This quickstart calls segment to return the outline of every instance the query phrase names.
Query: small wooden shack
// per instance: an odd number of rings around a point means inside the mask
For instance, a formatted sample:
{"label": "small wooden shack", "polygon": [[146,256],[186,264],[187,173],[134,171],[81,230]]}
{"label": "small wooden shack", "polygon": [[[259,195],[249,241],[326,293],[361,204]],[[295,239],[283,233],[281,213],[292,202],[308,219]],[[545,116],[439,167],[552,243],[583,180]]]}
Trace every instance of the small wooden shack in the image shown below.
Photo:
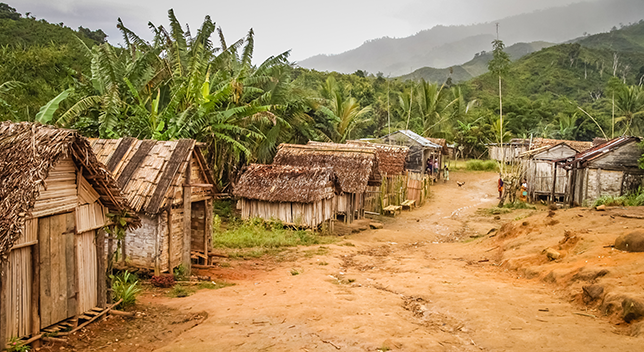
{"label": "small wooden shack", "polygon": [[344,221],[349,223],[356,219],[364,218],[364,197],[368,185],[380,186],[382,180],[378,166],[378,161],[375,148],[371,147],[329,143],[302,145],[283,144],[279,146],[278,151],[274,159],[274,165],[286,165],[302,167],[309,167],[332,168],[337,178],[339,189],[335,197],[335,207],[336,213],[344,217]]}
{"label": "small wooden shack", "polygon": [[[404,174],[406,161],[409,153],[409,147],[405,146],[384,144],[380,143],[372,143],[360,140],[350,140],[345,143],[349,145],[373,147],[375,149],[378,162],[379,173],[384,177],[401,175]],[[310,145],[315,144],[314,142],[309,142]]]}
{"label": "small wooden shack", "polygon": [[185,139],[174,141],[138,140],[134,138],[123,138],[118,140],[97,139],[91,141],[92,147],[98,159],[104,162],[123,190],[125,196],[142,220],[141,228],[128,232],[122,249],[123,257],[129,266],[148,269],[155,269],[155,273],[171,271],[181,264],[188,269],[191,264],[191,253],[203,252],[203,257],[207,259],[212,240],[212,211],[214,192],[214,181],[199,146],[193,140]]}
{"label": "small wooden shack", "polygon": [[640,169],[638,162],[642,155],[642,151],[639,146],[640,138],[623,136],[616,138],[580,153],[576,155],[572,161],[567,162],[564,166],[569,172],[569,184],[566,201],[573,205],[591,205],[594,201],[603,196],[619,196],[636,191],[642,184],[644,177],[644,170]]}
{"label": "small wooden shack", "polygon": [[437,161],[442,168],[442,146],[434,143],[410,130],[400,130],[383,137],[383,144],[403,145],[409,147],[409,152],[405,167],[407,170],[422,174],[425,174],[427,159],[432,162]]}
{"label": "small wooden shack", "polygon": [[550,146],[547,145],[539,148],[524,152],[520,156],[523,160],[523,165],[528,188],[528,197],[530,201],[540,200],[563,201],[567,187],[567,175],[560,162],[572,158],[577,154],[576,150],[564,142]]}
{"label": "small wooden shack", "polygon": [[492,143],[488,144],[488,153],[491,160],[503,161],[507,163],[520,161],[522,154],[528,151],[540,148],[553,146],[564,143],[571,147],[579,152],[589,149],[593,146],[592,142],[580,141],[561,140],[541,138],[528,139],[514,138],[509,141],[500,145],[497,143]]}
{"label": "small wooden shack", "polygon": [[[101,256],[104,252],[105,234],[102,229],[108,222],[107,213],[131,212],[116,182],[104,165],[97,160],[87,140],[76,132],[38,124],[3,122],[0,126],[0,341],[2,348],[11,337],[21,338],[38,335],[41,330],[67,319],[80,316],[96,307],[105,307],[107,293],[104,261]],[[132,226],[139,220],[133,215]]]}
{"label": "small wooden shack", "polygon": [[242,220],[257,217],[268,220],[272,219],[279,220],[285,224],[308,228],[316,229],[326,222],[332,231],[335,211],[336,178],[332,168],[328,167],[303,167],[283,165],[269,165],[251,164],[234,187],[234,195],[240,199]]}

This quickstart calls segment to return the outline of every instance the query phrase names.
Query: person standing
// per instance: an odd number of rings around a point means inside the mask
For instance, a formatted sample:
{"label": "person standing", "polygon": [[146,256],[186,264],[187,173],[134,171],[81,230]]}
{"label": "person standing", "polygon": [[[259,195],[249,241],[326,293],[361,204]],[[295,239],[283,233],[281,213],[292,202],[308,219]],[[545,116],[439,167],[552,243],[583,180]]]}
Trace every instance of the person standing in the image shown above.
{"label": "person standing", "polygon": [[449,169],[447,165],[445,165],[444,168],[444,182],[450,181],[449,180]]}
{"label": "person standing", "polygon": [[498,185],[498,189],[499,195],[498,199],[502,199],[503,190],[504,184],[501,174],[499,174]]}

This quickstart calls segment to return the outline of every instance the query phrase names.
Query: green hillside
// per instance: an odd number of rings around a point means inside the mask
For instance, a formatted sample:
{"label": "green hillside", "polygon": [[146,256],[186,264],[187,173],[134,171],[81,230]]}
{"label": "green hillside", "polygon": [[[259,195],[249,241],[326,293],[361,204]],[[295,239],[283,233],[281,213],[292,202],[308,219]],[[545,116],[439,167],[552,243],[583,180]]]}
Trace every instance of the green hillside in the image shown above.
{"label": "green hillside", "polygon": [[75,79],[80,78],[79,73],[86,71],[90,64],[78,49],[78,38],[82,39],[86,45],[91,46],[105,41],[106,36],[101,30],[93,31],[81,27],[76,31],[61,24],[52,24],[43,19],[36,19],[32,17],[24,17],[6,4],[0,3],[0,72],[0,84],[9,81],[16,81],[21,83],[20,87],[5,93],[0,92],[0,98],[10,104],[11,108],[0,104],[0,114],[3,118],[25,119],[37,112],[39,108],[63,90],[73,84]]}

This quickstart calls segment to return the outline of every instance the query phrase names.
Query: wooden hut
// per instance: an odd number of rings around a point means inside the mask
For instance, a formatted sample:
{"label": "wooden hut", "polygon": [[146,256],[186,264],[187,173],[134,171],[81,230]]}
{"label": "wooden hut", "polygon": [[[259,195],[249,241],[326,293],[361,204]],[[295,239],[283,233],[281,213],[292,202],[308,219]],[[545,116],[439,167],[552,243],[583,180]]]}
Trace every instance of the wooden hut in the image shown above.
{"label": "wooden hut", "polygon": [[523,160],[523,165],[528,188],[528,197],[530,201],[539,200],[550,200],[552,201],[563,200],[567,187],[567,177],[566,172],[559,161],[566,160],[574,157],[579,152],[566,143],[562,142],[556,145],[548,146],[548,145],[522,153],[520,156]]}
{"label": "wooden hut", "polygon": [[491,160],[503,161],[507,163],[520,161],[522,154],[528,151],[545,147],[555,146],[561,143],[564,143],[579,152],[589,149],[593,146],[592,142],[579,141],[561,140],[541,138],[528,139],[514,138],[508,142],[500,145],[496,143],[488,144],[488,153]]}
{"label": "wooden hut", "polygon": [[268,220],[272,219],[279,220],[285,224],[308,228],[317,229],[322,223],[327,222],[331,230],[335,212],[336,177],[331,167],[303,167],[283,165],[268,165],[252,164],[243,174],[234,188],[234,195],[240,199],[242,220],[257,217]]}
{"label": "wooden hut", "polygon": [[382,138],[384,144],[402,145],[410,148],[405,167],[408,170],[421,174],[425,174],[427,160],[433,162],[437,160],[439,161],[439,165],[442,165],[442,146],[434,143],[410,130],[399,130]]}
{"label": "wooden hut", "polygon": [[344,217],[345,222],[352,222],[354,218],[364,218],[364,197],[368,185],[377,186],[381,184],[381,177],[378,167],[378,161],[375,148],[343,144],[326,143],[322,144],[302,145],[283,144],[279,146],[278,151],[274,159],[274,165],[286,165],[302,167],[313,167],[332,168],[337,178],[339,190],[335,197],[335,207],[336,213]]}
{"label": "wooden hut", "polygon": [[[104,165],[97,160],[87,140],[76,132],[37,124],[3,122],[0,127],[0,342],[2,347],[12,337],[22,338],[39,334],[41,330],[67,319],[80,316],[96,307],[104,307],[106,303],[105,265],[101,255],[104,251],[105,235],[102,229],[108,221],[106,214],[130,211],[118,185]],[[133,215],[132,226],[138,219]]]}
{"label": "wooden hut", "polygon": [[189,270],[191,263],[191,252],[203,252],[202,258],[207,258],[212,239],[212,211],[214,192],[214,181],[199,147],[194,140],[186,139],[175,141],[138,140],[134,138],[124,138],[116,140],[97,139],[91,141],[92,147],[99,160],[104,162],[122,188],[125,196],[142,220],[142,227],[128,233],[122,249],[123,257],[130,266],[148,269],[155,269],[155,273],[171,271],[181,264]]}
{"label": "wooden hut", "polygon": [[640,169],[638,162],[642,155],[642,151],[639,146],[640,137],[624,137],[616,138],[587,150],[576,155],[572,161],[567,162],[564,166],[569,172],[567,200],[571,205],[589,205],[602,196],[619,196],[636,191],[642,184],[644,177],[644,170]]}

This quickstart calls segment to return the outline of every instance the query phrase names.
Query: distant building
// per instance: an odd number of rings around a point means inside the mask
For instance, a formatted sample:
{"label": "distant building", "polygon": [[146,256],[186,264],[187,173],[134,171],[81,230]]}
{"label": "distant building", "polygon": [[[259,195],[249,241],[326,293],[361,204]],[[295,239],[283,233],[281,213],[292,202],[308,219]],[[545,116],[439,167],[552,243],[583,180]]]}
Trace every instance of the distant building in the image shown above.
{"label": "distant building", "polygon": [[409,147],[409,153],[405,167],[406,169],[424,175],[428,159],[432,162],[438,161],[442,168],[443,147],[440,145],[432,142],[426,138],[421,136],[410,130],[399,130],[388,135],[382,138],[383,144],[403,145]]}
{"label": "distant building", "polygon": [[563,167],[560,161],[571,160],[579,152],[566,143],[560,142],[559,144],[548,146],[548,145],[524,152],[519,156],[522,160],[527,184],[528,198],[530,201],[541,200],[553,200],[551,201],[563,200],[566,192],[568,180],[566,171]]}
{"label": "distant building", "polygon": [[575,156],[573,160],[566,162],[564,166],[569,172],[567,202],[572,205],[591,205],[594,201],[603,196],[619,196],[636,191],[642,184],[644,177],[644,170],[640,169],[638,161],[642,155],[642,151],[639,146],[640,138],[636,137],[618,137],[580,153]]}

